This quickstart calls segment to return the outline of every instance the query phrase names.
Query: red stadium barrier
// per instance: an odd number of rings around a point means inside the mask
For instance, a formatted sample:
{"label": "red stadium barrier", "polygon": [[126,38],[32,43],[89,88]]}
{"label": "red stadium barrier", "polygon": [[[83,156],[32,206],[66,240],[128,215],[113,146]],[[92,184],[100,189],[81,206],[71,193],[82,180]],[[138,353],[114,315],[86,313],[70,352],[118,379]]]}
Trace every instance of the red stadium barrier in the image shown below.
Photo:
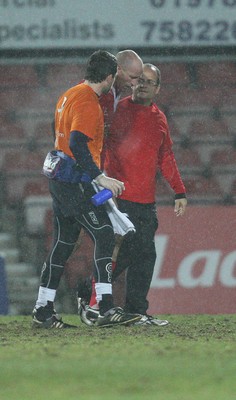
{"label": "red stadium barrier", "polygon": [[[228,314],[235,313],[236,295],[236,243],[235,239],[236,225],[236,208],[232,206],[188,206],[185,216],[181,218],[175,218],[173,207],[158,207],[159,226],[156,237],[157,257],[151,288],[149,292],[149,314]],[[88,276],[92,273],[93,243],[87,235],[82,234],[79,240],[78,248],[68,261],[65,273],[70,288],[76,287],[78,279]],[[116,284],[114,290],[115,299],[118,305],[123,305],[124,295],[124,275]]]}
{"label": "red stadium barrier", "polygon": [[236,295],[236,244],[235,240],[236,224],[236,207],[204,206],[206,207],[188,207],[185,216],[181,218],[176,218],[172,207],[158,207],[159,227],[156,237],[157,257],[149,298],[150,305],[149,314],[216,314],[235,313]]}

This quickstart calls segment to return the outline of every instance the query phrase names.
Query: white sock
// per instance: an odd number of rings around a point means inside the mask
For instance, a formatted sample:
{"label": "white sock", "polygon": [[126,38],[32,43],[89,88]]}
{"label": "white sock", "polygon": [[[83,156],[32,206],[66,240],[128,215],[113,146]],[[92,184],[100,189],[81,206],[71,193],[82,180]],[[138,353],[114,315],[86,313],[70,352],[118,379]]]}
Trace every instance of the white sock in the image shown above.
{"label": "white sock", "polygon": [[96,297],[96,298],[98,304],[102,299],[102,295],[105,294],[112,294],[112,284],[104,283],[95,283]]}
{"label": "white sock", "polygon": [[48,301],[53,302],[54,302],[56,294],[56,290],[54,289],[45,288],[40,286],[39,289],[37,302],[36,300],[36,308],[42,307],[46,306]]}

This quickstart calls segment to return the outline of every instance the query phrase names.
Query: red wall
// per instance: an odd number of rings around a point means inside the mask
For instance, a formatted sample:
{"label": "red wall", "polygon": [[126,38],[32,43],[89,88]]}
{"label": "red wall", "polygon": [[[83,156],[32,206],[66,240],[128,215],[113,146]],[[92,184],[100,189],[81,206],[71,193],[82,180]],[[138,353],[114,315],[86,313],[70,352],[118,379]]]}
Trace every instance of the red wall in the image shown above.
{"label": "red wall", "polygon": [[151,288],[149,294],[149,314],[186,314],[207,313],[211,314],[236,313],[236,207],[212,207],[208,206],[202,207],[193,207],[189,206],[184,217],[176,218],[172,207],[158,207],[159,228],[156,236],[157,258]]}

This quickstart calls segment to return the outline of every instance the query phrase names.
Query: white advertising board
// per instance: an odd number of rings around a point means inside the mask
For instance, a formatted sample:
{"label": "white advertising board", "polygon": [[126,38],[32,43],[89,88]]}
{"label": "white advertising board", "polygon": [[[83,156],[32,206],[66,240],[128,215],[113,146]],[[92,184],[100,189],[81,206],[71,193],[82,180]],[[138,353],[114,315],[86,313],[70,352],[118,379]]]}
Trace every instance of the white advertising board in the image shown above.
{"label": "white advertising board", "polygon": [[232,46],[236,44],[236,0],[65,0],[0,0],[0,49],[55,49],[80,48],[153,47]]}

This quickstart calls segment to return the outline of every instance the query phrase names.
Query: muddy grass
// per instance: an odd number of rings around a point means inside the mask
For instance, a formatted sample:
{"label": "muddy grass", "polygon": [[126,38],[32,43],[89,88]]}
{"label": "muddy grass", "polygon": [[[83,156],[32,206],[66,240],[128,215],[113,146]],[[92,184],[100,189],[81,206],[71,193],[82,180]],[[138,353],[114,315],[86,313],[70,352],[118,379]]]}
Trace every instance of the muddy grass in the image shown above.
{"label": "muddy grass", "polygon": [[64,321],[78,325],[78,329],[56,330],[49,330],[32,328],[30,316],[4,317],[0,317],[0,343],[6,345],[16,341],[19,342],[39,337],[51,337],[55,335],[57,337],[81,337],[93,339],[97,338],[102,339],[117,335],[132,336],[137,338],[148,337],[175,337],[187,340],[197,340],[202,339],[209,340],[213,339],[234,341],[236,338],[236,315],[219,315],[215,316],[203,315],[192,315],[184,316],[180,315],[170,316],[161,316],[167,318],[170,322],[168,326],[162,327],[151,326],[103,328],[92,327],[88,327],[80,322],[79,318],[75,315],[65,316],[62,317]]}
{"label": "muddy grass", "polygon": [[0,317],[0,362],[1,366],[0,383],[0,397],[9,400],[43,400],[47,397],[51,400],[123,400],[227,400],[235,400],[236,387],[235,383],[236,369],[235,357],[236,351],[236,315],[161,316],[171,322],[165,327],[138,326],[109,328],[88,327],[81,323],[76,315],[63,315],[63,321],[73,324],[78,324],[78,329],[50,330],[32,329],[30,316]]}

